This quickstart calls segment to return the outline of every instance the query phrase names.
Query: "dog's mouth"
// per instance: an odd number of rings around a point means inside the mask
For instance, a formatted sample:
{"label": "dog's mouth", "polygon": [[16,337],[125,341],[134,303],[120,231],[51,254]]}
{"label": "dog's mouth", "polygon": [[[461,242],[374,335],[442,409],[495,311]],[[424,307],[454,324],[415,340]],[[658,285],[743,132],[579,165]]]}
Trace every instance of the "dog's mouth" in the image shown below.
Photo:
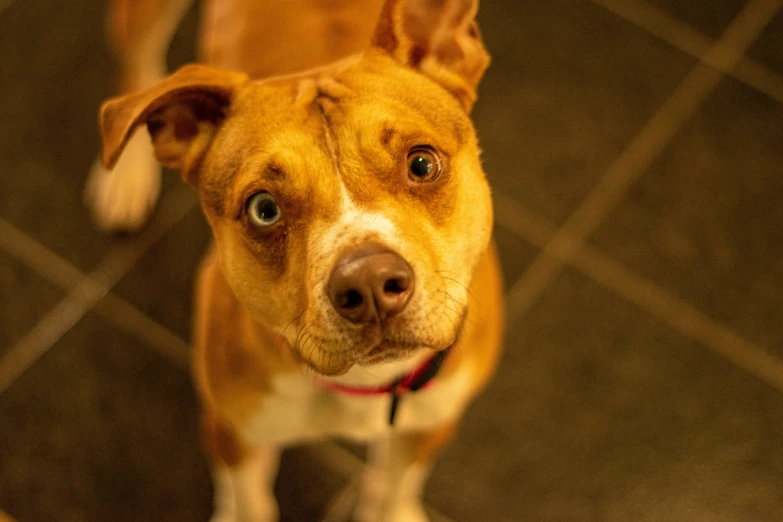
{"label": "dog's mouth", "polygon": [[437,342],[428,339],[415,336],[403,336],[389,332],[379,332],[374,338],[367,339],[347,349],[339,343],[326,340],[319,342],[317,347],[310,343],[305,346],[297,346],[295,350],[300,361],[316,373],[326,376],[338,376],[347,372],[356,364],[363,366],[396,361],[404,359],[422,350],[435,352],[450,348],[456,344],[461,335],[467,317],[464,312],[456,323],[453,336],[448,340],[442,339]]}
{"label": "dog's mouth", "polygon": [[455,324],[453,337],[450,342],[441,342],[436,344],[428,340],[420,339],[413,337],[400,337],[386,333],[381,338],[379,342],[375,343],[372,347],[357,358],[355,362],[362,365],[373,364],[388,362],[405,358],[422,349],[427,349],[433,351],[440,351],[452,347],[459,339],[463,330],[467,314],[464,310]]}
{"label": "dog's mouth", "polygon": [[370,364],[375,364],[400,359],[405,357],[420,349],[429,347],[419,343],[401,343],[390,340],[384,339],[355,362],[363,365]]}

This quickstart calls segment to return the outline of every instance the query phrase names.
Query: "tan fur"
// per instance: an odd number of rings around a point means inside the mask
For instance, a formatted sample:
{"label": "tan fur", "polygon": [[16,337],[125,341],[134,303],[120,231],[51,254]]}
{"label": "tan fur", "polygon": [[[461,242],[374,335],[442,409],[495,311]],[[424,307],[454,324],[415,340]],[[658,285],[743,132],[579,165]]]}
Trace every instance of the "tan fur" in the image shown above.
{"label": "tan fur", "polygon": [[214,0],[204,3],[203,22],[204,31],[200,43],[200,52],[203,62],[218,67],[243,71],[254,77],[264,77],[301,72],[365,50],[369,44],[384,0]]}
{"label": "tan fur", "polygon": [[[285,396],[331,403],[337,418],[355,406],[374,419],[377,410],[329,396],[301,374],[337,379],[357,366],[373,372],[372,348],[387,346],[383,361],[420,361],[424,355],[455,346],[431,389],[410,400],[412,410],[401,417],[402,430],[391,435],[396,454],[392,480],[411,481],[412,497],[403,486],[395,502],[382,508],[388,521],[420,521],[425,515],[415,502],[418,472],[451,436],[464,403],[484,386],[497,363],[502,331],[502,287],[497,256],[491,237],[493,209],[469,112],[476,97],[476,86],[489,61],[474,20],[477,4],[473,0],[359,1],[305,0],[287,1],[215,0],[206,4],[202,54],[211,65],[189,65],[149,89],[107,101],[101,112],[105,164],[112,166],[137,125],[147,123],[158,160],[180,172],[198,191],[215,240],[197,277],[194,374],[203,405],[206,444],[216,460],[236,470],[234,489],[239,492],[254,475],[241,464],[255,454],[264,468],[272,466],[273,455],[265,445],[331,431],[312,413],[312,426],[285,418],[266,420],[267,407],[285,416],[298,402]],[[405,259],[416,275],[416,290],[406,308],[380,328],[346,323],[330,305],[325,286],[336,263],[347,252],[370,243],[382,244]],[[272,193],[282,212],[280,221],[265,229],[251,223],[245,209],[250,196],[260,191]],[[408,178],[408,154],[419,146],[430,147],[443,169],[438,177],[425,182]],[[436,393],[452,394],[455,407],[432,414],[412,413],[423,404],[443,405]],[[347,417],[340,431],[377,433],[376,421],[356,427]],[[299,391],[281,391],[284,381]],[[226,71],[213,65],[244,71]],[[258,510],[276,512],[265,505]]]}
{"label": "tan fur", "polygon": [[[109,42],[120,65],[119,89],[123,92],[131,92],[149,86],[149,82],[159,79],[150,77],[150,73],[156,75],[165,73],[165,51],[179,19],[190,6],[194,0],[112,0],[107,15],[107,34]],[[153,60],[157,63],[146,63]]]}

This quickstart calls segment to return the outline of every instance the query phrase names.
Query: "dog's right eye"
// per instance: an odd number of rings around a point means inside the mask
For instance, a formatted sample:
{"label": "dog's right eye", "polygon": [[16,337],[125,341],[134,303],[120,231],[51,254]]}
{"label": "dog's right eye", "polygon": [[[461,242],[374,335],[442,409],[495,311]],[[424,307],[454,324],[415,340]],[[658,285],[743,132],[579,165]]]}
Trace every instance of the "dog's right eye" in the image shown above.
{"label": "dog's right eye", "polygon": [[279,221],[282,215],[281,211],[273,196],[267,192],[258,192],[250,197],[247,201],[246,208],[248,217],[251,224],[258,227],[268,227]]}
{"label": "dog's right eye", "polygon": [[429,147],[421,146],[411,150],[408,155],[408,174],[410,179],[416,182],[423,182],[434,181],[440,175],[441,169],[441,161],[433,149]]}

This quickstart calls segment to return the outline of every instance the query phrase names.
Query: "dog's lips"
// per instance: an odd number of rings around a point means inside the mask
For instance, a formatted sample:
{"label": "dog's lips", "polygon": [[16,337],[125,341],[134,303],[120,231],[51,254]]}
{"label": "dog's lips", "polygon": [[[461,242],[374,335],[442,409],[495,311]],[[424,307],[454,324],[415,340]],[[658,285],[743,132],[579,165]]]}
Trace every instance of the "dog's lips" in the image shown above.
{"label": "dog's lips", "polygon": [[369,350],[366,354],[362,356],[358,362],[362,364],[368,364],[377,363],[404,357],[416,350],[424,347],[424,345],[407,343],[400,344],[389,340],[383,340]]}
{"label": "dog's lips", "polygon": [[447,346],[438,348],[421,342],[409,341],[399,341],[387,337],[383,339],[369,350],[357,361],[361,364],[370,364],[384,362],[403,358],[420,349],[428,349],[436,351],[448,348],[455,345],[461,336],[462,331],[467,315],[463,315],[457,328],[453,341]]}

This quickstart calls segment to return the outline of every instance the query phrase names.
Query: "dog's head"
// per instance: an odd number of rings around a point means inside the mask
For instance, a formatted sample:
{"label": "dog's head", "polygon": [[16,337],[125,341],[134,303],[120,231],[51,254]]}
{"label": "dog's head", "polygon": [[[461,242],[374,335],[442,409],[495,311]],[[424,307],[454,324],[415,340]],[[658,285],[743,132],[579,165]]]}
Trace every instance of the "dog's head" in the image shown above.
{"label": "dog's head", "polygon": [[421,348],[443,350],[455,342],[464,321],[473,271],[490,241],[492,214],[489,189],[481,168],[475,132],[468,116],[478,83],[489,61],[475,24],[476,0],[387,0],[371,47],[365,54],[295,76],[252,81],[243,74],[194,65],[187,66],[148,90],[108,101],[101,110],[105,164],[112,166],[136,125],[146,122],[159,161],[179,171],[198,191],[213,233],[221,266],[234,292],[258,321],[281,333],[302,360],[321,374],[336,375],[356,365],[402,358]]}

